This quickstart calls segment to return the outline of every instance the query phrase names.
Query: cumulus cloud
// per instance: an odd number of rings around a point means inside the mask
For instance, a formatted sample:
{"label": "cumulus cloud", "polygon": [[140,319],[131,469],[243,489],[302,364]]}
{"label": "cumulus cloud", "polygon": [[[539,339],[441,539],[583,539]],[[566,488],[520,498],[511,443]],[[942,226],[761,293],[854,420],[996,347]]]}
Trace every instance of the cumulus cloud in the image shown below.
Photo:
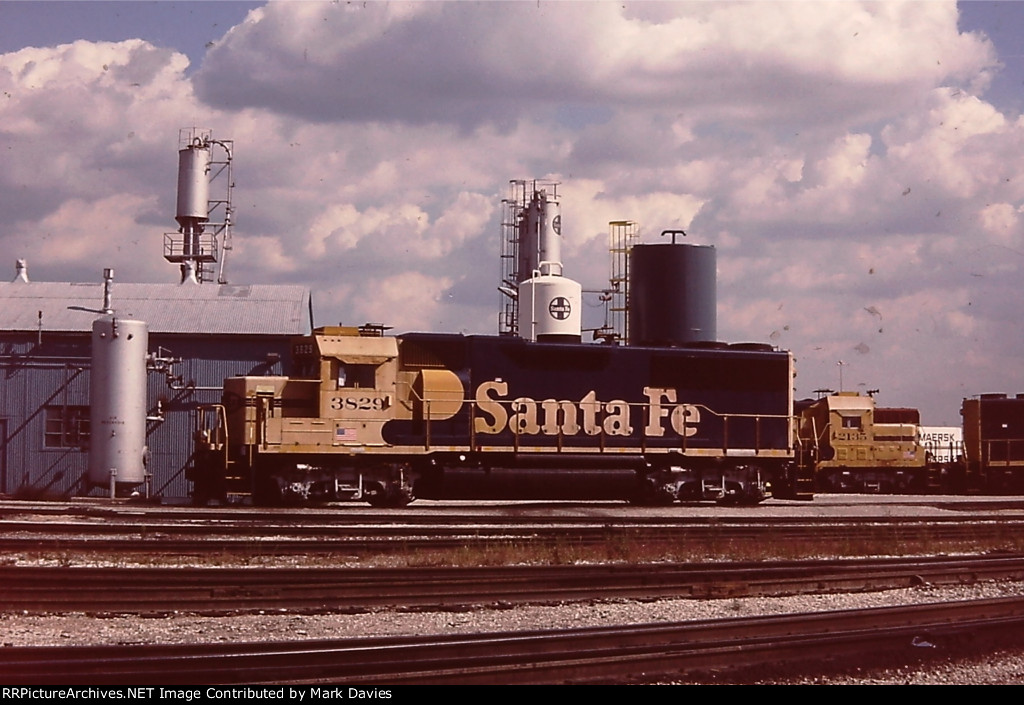
{"label": "cumulus cloud", "polygon": [[334,3],[272,4],[253,13],[211,51],[197,77],[198,90],[207,100],[235,108],[258,106],[311,119],[335,122],[358,120],[453,121],[463,124],[508,120],[566,105],[643,105],[649,108],[689,108],[699,115],[762,125],[774,118],[794,119],[814,100],[842,124],[867,119],[881,108],[869,93],[882,91],[886,100],[906,104],[913,92],[945,80],[978,81],[993,62],[990,47],[978,38],[957,32],[954,4],[883,3],[809,5],[802,3],[663,3],[659,5],[599,3],[425,3]]}
{"label": "cumulus cloud", "polygon": [[960,31],[954,3],[678,3],[279,3],[261,7],[214,42],[197,68],[182,53],[139,39],[26,48],[0,56],[1,244],[13,256],[29,256],[34,278],[96,280],[100,266],[117,266],[119,280],[170,281],[178,271],[161,260],[163,231],[173,229],[177,130],[196,125],[234,142],[236,237],[227,272],[233,282],[304,283],[313,289],[318,323],[380,321],[397,329],[495,331],[501,204],[510,179],[554,179],[562,193],[565,271],[593,290],[606,286],[608,220],[636,219],[648,243],[663,229],[686,229],[693,241],[718,246],[720,338],[763,341],[793,349],[799,361],[798,395],[836,385],[838,359],[850,384],[882,388],[884,403],[923,406],[929,423],[955,423],[960,394],[1024,390],[1021,337],[1012,335],[1020,307],[1022,181],[1014,171],[1024,152],[1024,122],[986,101],[985,91],[1000,61],[987,37]]}

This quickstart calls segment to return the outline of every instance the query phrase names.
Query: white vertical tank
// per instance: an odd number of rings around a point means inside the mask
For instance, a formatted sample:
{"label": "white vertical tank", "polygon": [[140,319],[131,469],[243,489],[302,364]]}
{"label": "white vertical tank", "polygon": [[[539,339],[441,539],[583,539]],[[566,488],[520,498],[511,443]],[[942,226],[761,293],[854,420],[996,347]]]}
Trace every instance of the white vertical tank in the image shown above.
{"label": "white vertical tank", "polygon": [[181,255],[185,257],[203,255],[201,239],[205,224],[209,221],[209,177],[210,155],[209,143],[196,138],[191,145],[179,151],[179,163],[176,219],[179,224],[183,238]]}
{"label": "white vertical tank", "polygon": [[89,478],[91,485],[110,486],[112,472],[118,487],[138,486],[145,481],[146,470],[144,460],[146,443],[148,325],[142,321],[119,319],[114,316],[104,316],[94,321],[92,332],[92,361],[90,379],[90,447]]}
{"label": "white vertical tank", "polygon": [[187,221],[208,221],[210,149],[208,144],[197,139],[189,146],[179,151],[179,160],[176,219],[180,225],[185,226]]}
{"label": "white vertical tank", "polygon": [[542,189],[534,191],[530,202],[524,209],[519,227],[518,294],[518,330],[521,337],[534,342],[580,342],[582,321],[582,289],[579,283],[563,276],[561,257],[561,223],[560,206],[554,193]]}
{"label": "white vertical tank", "polygon": [[[555,274],[542,273],[519,284],[519,330],[522,337],[531,341],[552,342],[570,342],[577,343],[581,341],[581,328],[582,288],[578,282]],[[547,271],[547,262],[542,267],[542,271]],[[562,269],[558,266],[559,275]]]}

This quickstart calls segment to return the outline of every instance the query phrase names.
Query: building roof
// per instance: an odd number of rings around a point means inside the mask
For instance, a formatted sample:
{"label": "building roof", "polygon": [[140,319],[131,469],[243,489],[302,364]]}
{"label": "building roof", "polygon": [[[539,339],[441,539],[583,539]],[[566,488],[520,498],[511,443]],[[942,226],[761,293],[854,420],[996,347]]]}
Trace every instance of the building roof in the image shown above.
{"label": "building roof", "polygon": [[[115,283],[111,283],[111,308],[118,317],[147,322],[150,333],[162,334],[300,335],[309,333],[311,326],[310,292],[308,288],[294,285],[244,285]],[[17,281],[0,283],[0,331],[89,332],[95,319],[103,313],[104,283],[29,282]]]}

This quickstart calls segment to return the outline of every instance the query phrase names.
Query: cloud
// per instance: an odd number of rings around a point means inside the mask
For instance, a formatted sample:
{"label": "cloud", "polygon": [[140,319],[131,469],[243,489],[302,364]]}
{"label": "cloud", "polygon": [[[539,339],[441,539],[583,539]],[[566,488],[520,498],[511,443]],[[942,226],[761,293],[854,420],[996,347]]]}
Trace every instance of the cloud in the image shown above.
{"label": "cloud", "polygon": [[39,219],[59,208],[65,198],[103,199],[113,194],[137,189],[140,181],[157,181],[162,174],[155,166],[167,151],[161,130],[177,133],[183,107],[191,104],[191,86],[181,78],[188,61],[180,54],[156,48],[138,39],[117,43],[80,41],[52,48],[30,48],[0,56],[0,137],[6,167],[0,171],[0,209],[7,213],[8,224]]}
{"label": "cloud", "polygon": [[230,108],[259,107],[316,121],[454,122],[463,125],[513,121],[570,104],[692,111],[703,120],[726,119],[757,129],[773,120],[802,121],[807,108],[814,108],[820,121],[861,122],[879,114],[883,104],[907,104],[914,92],[945,80],[978,81],[995,62],[990,45],[978,37],[957,33],[954,4],[671,3],[645,9],[646,3],[424,3],[274,3],[252,13],[210,52],[196,77],[199,94],[212,104]]}
{"label": "cloud", "polygon": [[692,241],[718,247],[720,338],[768,341],[793,349],[799,360],[798,393],[836,384],[836,360],[849,362],[848,379],[884,389],[884,402],[933,409],[929,422],[954,422],[960,393],[1024,389],[1021,336],[1008,335],[1019,317],[1024,181],[1013,171],[1024,155],[1024,122],[986,102],[985,90],[1001,63],[986,37],[959,31],[954,3],[278,3],[259,8],[219,39],[192,74],[185,55],[140,39],[28,48],[0,56],[1,245],[14,257],[30,256],[34,279],[95,280],[97,267],[117,266],[119,281],[175,281],[178,269],[161,261],[161,234],[173,228],[177,130],[196,125],[234,143],[236,235],[226,274],[233,282],[302,283],[312,287],[318,323],[379,321],[399,329],[495,331],[501,203],[511,179],[549,178],[561,182],[565,270],[591,290],[606,286],[608,220],[637,220],[647,243],[665,229],[685,229]]}
{"label": "cloud", "polygon": [[[139,227],[133,214],[146,211],[154,205],[156,198],[116,195],[94,201],[75,198],[66,200],[54,211],[36,223],[12,256],[27,259],[32,272],[47,272],[47,279],[100,281],[103,268],[113,267],[124,280],[151,279],[164,268],[159,256],[163,248],[162,238]],[[139,251],[147,252],[146,257],[140,261]]]}

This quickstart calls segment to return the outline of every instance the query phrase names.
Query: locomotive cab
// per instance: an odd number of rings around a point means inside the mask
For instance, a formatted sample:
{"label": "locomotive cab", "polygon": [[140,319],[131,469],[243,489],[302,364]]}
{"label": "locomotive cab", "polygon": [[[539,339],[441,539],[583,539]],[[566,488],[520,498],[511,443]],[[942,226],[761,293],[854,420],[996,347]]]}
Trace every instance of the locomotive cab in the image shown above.
{"label": "locomotive cab", "polygon": [[803,410],[798,421],[801,445],[811,449],[816,463],[818,488],[827,491],[884,492],[925,489],[929,481],[929,470],[925,449],[917,442],[919,419],[917,410],[877,407],[873,398],[854,392],[841,392],[820,399]]}
{"label": "locomotive cab", "polygon": [[[389,463],[376,463],[366,452],[387,447],[381,431],[396,409],[397,340],[375,327],[352,328],[326,327],[294,341],[291,353],[296,376],[242,376],[225,379],[222,404],[200,410],[196,468],[192,475],[197,501],[250,496],[255,503],[363,498],[372,502],[403,504],[413,499],[401,468]],[[213,482],[219,474],[224,476],[225,482]]]}

